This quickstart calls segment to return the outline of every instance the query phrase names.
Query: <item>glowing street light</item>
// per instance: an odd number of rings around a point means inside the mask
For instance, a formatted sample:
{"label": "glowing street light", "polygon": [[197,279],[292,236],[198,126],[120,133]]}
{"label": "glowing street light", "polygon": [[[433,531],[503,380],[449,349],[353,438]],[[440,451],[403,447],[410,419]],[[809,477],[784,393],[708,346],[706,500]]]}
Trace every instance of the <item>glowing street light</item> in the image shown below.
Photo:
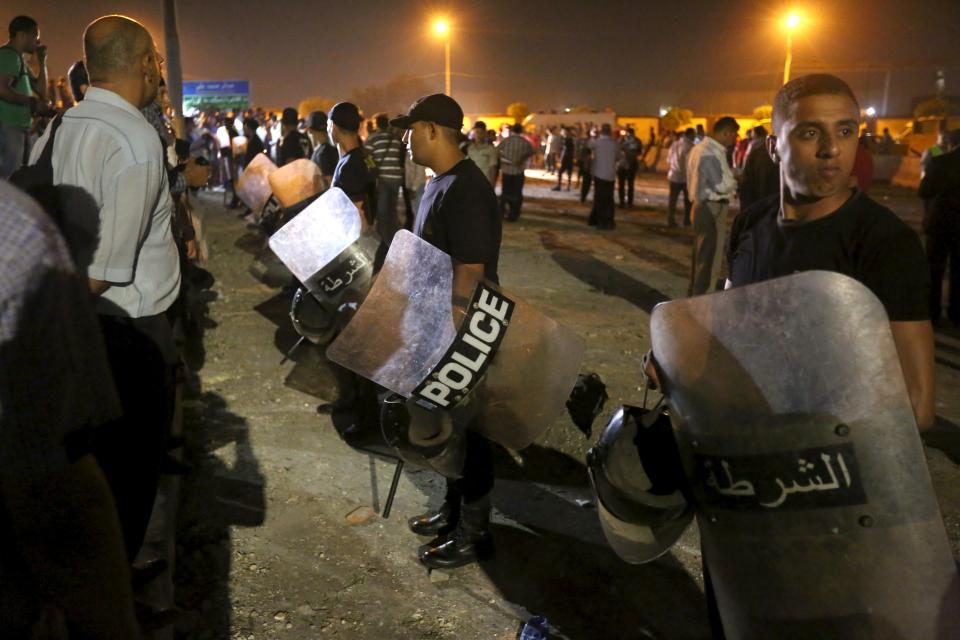
{"label": "glowing street light", "polygon": [[876,114],[876,109],[871,106],[866,109],[866,115],[869,117],[874,117]]}
{"label": "glowing street light", "polygon": [[445,47],[445,91],[446,95],[451,96],[451,75],[450,52],[450,35],[451,27],[447,20],[443,19],[437,19],[433,25],[434,34],[444,39]]}
{"label": "glowing street light", "polygon": [[786,56],[784,70],[783,84],[786,84],[790,78],[790,71],[792,60],[792,37],[793,33],[801,24],[801,17],[796,12],[792,12],[785,18],[784,23],[787,33]]}

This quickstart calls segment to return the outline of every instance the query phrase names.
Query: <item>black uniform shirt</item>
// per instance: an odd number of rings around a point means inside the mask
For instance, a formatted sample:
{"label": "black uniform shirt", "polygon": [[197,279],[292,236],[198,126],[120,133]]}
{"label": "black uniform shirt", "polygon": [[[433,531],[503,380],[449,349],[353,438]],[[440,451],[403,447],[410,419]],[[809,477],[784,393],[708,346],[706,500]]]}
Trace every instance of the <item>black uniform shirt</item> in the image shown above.
{"label": "black uniform shirt", "polygon": [[456,261],[463,264],[485,264],[485,278],[498,284],[498,262],[502,233],[500,213],[495,193],[489,181],[475,163],[466,158],[446,172],[431,179],[424,191],[414,224],[414,233],[451,256]]}
{"label": "black uniform shirt", "polygon": [[930,284],[924,253],[918,235],[892,212],[857,190],[838,210],[822,218],[802,224],[780,219],[780,195],[763,199],[739,215],[733,223],[728,250],[729,278],[735,287],[809,270],[823,270],[841,273],[856,279],[870,289],[883,304],[891,321],[912,321],[929,319],[928,297]]}
{"label": "black uniform shirt", "polygon": [[372,205],[376,184],[374,175],[371,171],[370,162],[367,155],[362,147],[356,147],[341,157],[333,173],[332,186],[342,189],[353,202],[362,202],[364,212],[367,218],[372,221],[373,212]]}
{"label": "black uniform shirt", "polygon": [[312,161],[320,167],[322,176],[333,176],[339,161],[339,155],[336,146],[330,143],[320,143],[313,152]]}
{"label": "black uniform shirt", "polygon": [[282,166],[296,159],[310,158],[313,150],[311,141],[308,136],[298,131],[292,131],[283,138],[280,148],[279,154],[279,165]]}

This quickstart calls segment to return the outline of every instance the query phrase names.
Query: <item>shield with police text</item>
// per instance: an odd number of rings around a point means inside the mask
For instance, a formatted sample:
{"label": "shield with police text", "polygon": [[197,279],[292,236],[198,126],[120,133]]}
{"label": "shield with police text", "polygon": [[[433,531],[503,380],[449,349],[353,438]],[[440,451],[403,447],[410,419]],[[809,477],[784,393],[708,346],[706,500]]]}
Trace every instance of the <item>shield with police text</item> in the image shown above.
{"label": "shield with police text", "polygon": [[837,273],[813,271],[708,295],[657,305],[651,317],[651,334],[662,389],[669,398],[677,443],[700,527],[703,552],[728,638],[944,639],[960,637],[960,595],[957,572],[930,478],[887,315],[878,299],[859,282]]}
{"label": "shield with police text", "polygon": [[251,211],[260,212],[273,192],[269,180],[270,174],[277,171],[277,167],[266,154],[260,153],[255,156],[244,169],[236,185],[236,194]]}
{"label": "shield with police text", "polygon": [[453,267],[450,256],[403,229],[394,238],[381,271],[363,305],[327,351],[328,358],[428,409],[470,414],[470,428],[507,447],[519,450],[533,442],[560,414],[576,381],[585,346],[577,335],[514,296],[485,281],[477,282],[465,312],[455,324],[452,301]]}
{"label": "shield with police text", "polygon": [[295,276],[331,314],[336,313],[340,306],[347,303],[359,304],[369,289],[373,270],[373,263],[379,240],[369,234],[363,234],[359,211],[346,194],[338,188],[331,188],[273,234],[269,240],[270,248]]}

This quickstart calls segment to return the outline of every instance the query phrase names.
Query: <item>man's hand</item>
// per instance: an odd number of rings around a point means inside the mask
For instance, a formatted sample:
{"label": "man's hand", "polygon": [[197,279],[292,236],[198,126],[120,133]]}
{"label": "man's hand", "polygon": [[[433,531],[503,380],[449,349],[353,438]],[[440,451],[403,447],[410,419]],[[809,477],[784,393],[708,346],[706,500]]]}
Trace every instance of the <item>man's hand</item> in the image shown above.
{"label": "man's hand", "polygon": [[42,65],[46,62],[47,49],[47,45],[39,45],[36,49],[35,53],[38,63]]}
{"label": "man's hand", "polygon": [[913,321],[909,322],[891,322],[891,329],[907,389],[918,427],[922,431],[931,427],[935,420],[935,382],[934,341],[932,325],[929,321]]}

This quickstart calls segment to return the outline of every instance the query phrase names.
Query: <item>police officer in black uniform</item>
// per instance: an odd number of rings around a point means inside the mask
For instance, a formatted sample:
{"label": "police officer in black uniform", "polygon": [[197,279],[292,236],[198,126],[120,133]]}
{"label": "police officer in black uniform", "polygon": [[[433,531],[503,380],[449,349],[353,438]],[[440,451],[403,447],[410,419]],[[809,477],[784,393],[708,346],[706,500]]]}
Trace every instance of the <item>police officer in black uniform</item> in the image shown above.
{"label": "police officer in black uniform", "polygon": [[[427,186],[419,207],[414,225],[414,233],[451,256],[454,270],[453,287],[454,320],[458,325],[464,317],[477,281],[483,278],[498,284],[498,263],[501,240],[501,221],[497,199],[493,187],[480,169],[462,154],[460,147],[463,112],[457,102],[444,94],[433,94],[420,99],[411,106],[408,114],[391,121],[391,126],[407,130],[405,140],[410,148],[414,162],[431,168],[435,174]],[[419,556],[422,563],[431,568],[450,568],[462,566],[488,555],[493,550],[489,533],[490,495],[494,481],[491,443],[472,430],[468,430],[465,465],[462,478],[447,481],[447,491],[443,505],[437,512],[414,517],[409,522],[411,530],[420,535],[435,536],[431,542],[420,547]]]}

